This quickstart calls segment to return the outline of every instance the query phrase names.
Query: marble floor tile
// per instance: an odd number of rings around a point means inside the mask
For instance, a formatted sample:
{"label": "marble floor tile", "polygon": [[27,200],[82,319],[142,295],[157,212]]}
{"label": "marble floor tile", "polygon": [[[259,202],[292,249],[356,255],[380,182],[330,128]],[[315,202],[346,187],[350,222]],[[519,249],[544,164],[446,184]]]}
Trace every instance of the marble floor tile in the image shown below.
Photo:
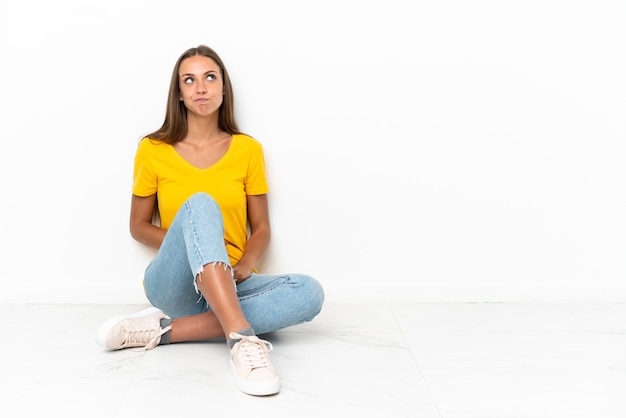
{"label": "marble floor tile", "polygon": [[626,393],[626,369],[618,369],[602,367],[482,367],[478,366],[450,367],[426,367],[422,369],[434,397],[443,417],[448,418],[525,418],[529,417],[536,418],[617,418],[626,416],[626,407],[624,403],[624,393]]}
{"label": "marble floor tile", "polygon": [[455,305],[394,305],[394,311],[412,351],[443,417],[451,418],[472,417],[626,417],[626,404],[619,393],[626,393],[626,326],[623,306],[594,304],[568,305],[465,304]]}
{"label": "marble floor tile", "polygon": [[3,385],[0,402],[5,411],[15,409],[19,417],[160,417],[232,414],[250,410],[257,417],[381,416],[451,418],[567,417],[626,418],[626,403],[622,400],[626,385],[626,304],[380,304],[328,303],[314,321],[262,336],[275,344],[271,357],[281,379],[281,393],[268,397],[251,397],[234,388],[228,365],[228,351],[222,340],[162,346],[144,353],[133,349],[112,352],[95,345],[95,334],[100,324],[111,315],[139,311],[144,305],[0,305],[0,315],[5,318],[3,343],[0,347],[0,363]]}
{"label": "marble floor tile", "polygon": [[[338,305],[326,307],[315,321],[262,336],[273,343],[272,361],[281,378],[281,392],[276,396],[257,398],[244,395],[234,387],[228,366],[226,346],[220,342],[198,343],[164,347],[148,352],[116,417],[134,417],[143,410],[150,416],[170,416],[174,414],[190,414],[198,408],[197,399],[206,399],[215,413],[227,413],[234,408],[251,409],[258,417],[318,417],[339,414],[371,414],[378,416],[415,417],[440,417],[439,413],[405,339],[395,322],[389,305],[355,307]],[[140,404],[135,401],[156,393],[172,393],[173,403]],[[372,329],[363,326],[372,323]],[[174,381],[175,389],[170,392]]]}

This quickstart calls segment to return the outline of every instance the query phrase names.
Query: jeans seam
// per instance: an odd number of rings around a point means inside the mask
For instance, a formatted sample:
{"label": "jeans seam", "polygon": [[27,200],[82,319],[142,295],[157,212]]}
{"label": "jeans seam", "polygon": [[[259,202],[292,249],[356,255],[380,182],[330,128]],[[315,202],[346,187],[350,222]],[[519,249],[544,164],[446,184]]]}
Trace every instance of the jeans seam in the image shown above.
{"label": "jeans seam", "polygon": [[[252,294],[246,296],[240,297],[239,298],[240,301],[251,299],[258,296],[271,292],[278,288],[287,284],[290,282],[288,277],[286,277],[286,279],[284,283],[280,283],[264,290],[259,292],[255,292]],[[285,276],[280,276],[283,277]]]}
{"label": "jeans seam", "polygon": [[187,211],[187,221],[190,226],[191,231],[193,238],[193,250],[196,257],[200,262],[201,267],[199,272],[193,271],[194,277],[194,281],[196,276],[204,270],[204,261],[201,254],[199,250],[199,246],[197,238],[197,233],[195,224],[191,215],[192,210],[191,206],[189,202],[185,202]]}

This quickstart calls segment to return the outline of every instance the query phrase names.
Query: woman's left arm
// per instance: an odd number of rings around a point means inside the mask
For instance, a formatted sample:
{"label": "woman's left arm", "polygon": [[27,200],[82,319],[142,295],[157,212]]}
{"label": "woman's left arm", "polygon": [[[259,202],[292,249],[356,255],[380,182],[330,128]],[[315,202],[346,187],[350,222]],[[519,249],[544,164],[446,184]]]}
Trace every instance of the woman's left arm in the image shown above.
{"label": "woman's left arm", "polygon": [[260,195],[247,195],[247,202],[248,221],[250,226],[250,236],[247,241],[245,250],[243,255],[237,264],[233,266],[234,271],[235,281],[239,283],[250,277],[254,269],[262,259],[269,245],[271,234],[267,193]]}

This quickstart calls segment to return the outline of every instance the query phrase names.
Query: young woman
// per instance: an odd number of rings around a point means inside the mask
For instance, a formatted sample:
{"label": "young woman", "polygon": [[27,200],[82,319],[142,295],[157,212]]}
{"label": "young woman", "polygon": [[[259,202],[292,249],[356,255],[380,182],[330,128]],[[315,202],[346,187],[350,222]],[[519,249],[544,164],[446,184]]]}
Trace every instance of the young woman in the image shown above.
{"label": "young woman", "polygon": [[165,119],[161,128],[142,139],[136,151],[130,217],[130,233],[134,239],[159,251],[144,272],[144,290],[153,307],[132,315],[112,317],[102,325],[97,336],[98,343],[112,351],[134,346],[150,349],[163,344],[225,337],[230,350],[230,362],[236,385],[241,391],[253,395],[269,395],[279,392],[279,379],[269,359],[272,344],[255,336],[312,320],[320,311],[325,297],[322,287],[313,277],[301,274],[272,275],[259,273],[256,269],[269,244],[271,232],[267,196],[268,191],[262,145],[255,139],[239,131],[235,117],[232,85],[224,64],[216,52],[203,44],[184,52],[177,61],[172,74]]}

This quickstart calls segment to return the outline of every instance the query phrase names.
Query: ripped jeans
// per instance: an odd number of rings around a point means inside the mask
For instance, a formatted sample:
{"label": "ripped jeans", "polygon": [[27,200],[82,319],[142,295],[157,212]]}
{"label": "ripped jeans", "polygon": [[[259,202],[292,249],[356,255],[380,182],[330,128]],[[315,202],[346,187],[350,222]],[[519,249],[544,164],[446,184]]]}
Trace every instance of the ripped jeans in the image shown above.
{"label": "ripped jeans", "polygon": [[[211,310],[204,297],[198,293],[196,286],[196,276],[207,264],[218,263],[205,268],[222,268],[221,264],[232,271],[224,242],[224,228],[220,208],[211,196],[205,193],[198,193],[191,196],[180,208],[170,227],[158,252],[145,271],[144,287],[147,298],[151,303],[173,319],[206,312]],[[310,276],[302,274],[292,274],[274,275],[253,273],[251,277],[236,285],[237,294],[246,319],[257,334],[262,334],[312,320],[321,310],[324,299],[324,292],[319,282]]]}

